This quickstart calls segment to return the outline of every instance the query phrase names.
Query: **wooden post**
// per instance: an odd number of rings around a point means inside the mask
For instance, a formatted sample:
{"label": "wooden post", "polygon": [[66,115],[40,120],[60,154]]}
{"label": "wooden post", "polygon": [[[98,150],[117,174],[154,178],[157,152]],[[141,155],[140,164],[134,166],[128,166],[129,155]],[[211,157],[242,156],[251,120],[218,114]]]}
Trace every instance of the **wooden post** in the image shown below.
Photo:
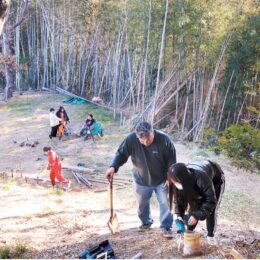
{"label": "wooden post", "polygon": [[123,124],[122,112],[120,112],[120,127],[124,125]]}

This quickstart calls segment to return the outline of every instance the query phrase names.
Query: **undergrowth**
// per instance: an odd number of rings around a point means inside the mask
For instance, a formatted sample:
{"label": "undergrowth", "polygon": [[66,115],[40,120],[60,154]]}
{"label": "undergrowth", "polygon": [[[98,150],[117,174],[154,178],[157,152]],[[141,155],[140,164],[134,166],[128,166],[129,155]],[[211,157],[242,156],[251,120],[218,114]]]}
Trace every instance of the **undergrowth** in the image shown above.
{"label": "undergrowth", "polygon": [[204,147],[215,152],[217,154],[224,153],[229,157],[233,164],[240,168],[244,168],[247,170],[253,171],[257,169],[259,174],[260,166],[260,132],[249,124],[244,123],[239,125],[230,125],[226,130],[221,132],[218,134],[212,129],[208,129],[204,131],[204,139],[200,140],[200,144]]}
{"label": "undergrowth", "polygon": [[15,247],[5,246],[1,247],[0,250],[0,259],[20,259],[29,258],[27,257],[29,256],[25,255],[28,251],[28,247],[27,249],[26,245],[18,243],[18,244],[15,245]]}

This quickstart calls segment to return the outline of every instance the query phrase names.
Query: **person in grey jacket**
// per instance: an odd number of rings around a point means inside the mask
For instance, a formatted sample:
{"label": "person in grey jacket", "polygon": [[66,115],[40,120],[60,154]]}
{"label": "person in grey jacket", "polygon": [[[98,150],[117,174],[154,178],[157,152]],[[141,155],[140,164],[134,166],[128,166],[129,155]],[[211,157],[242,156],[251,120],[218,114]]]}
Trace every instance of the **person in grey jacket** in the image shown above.
{"label": "person in grey jacket", "polygon": [[181,222],[186,225],[188,230],[194,230],[199,220],[206,220],[207,232],[207,239],[209,244],[215,244],[214,234],[216,226],[216,216],[218,207],[219,207],[225,186],[225,178],[224,173],[218,164],[209,160],[202,160],[204,161],[193,162],[186,165],[182,163],[176,163],[169,168],[168,175],[170,208],[172,203],[172,199],[174,196],[175,211],[177,230],[178,226],[183,232],[185,228],[182,229]]}
{"label": "person in grey jacket", "polygon": [[168,136],[163,132],[156,130],[147,122],[141,122],[136,125],[134,132],[130,133],[120,145],[112,162],[109,168],[106,172],[106,176],[110,182],[112,180],[113,176],[123,164],[127,162],[127,161],[130,156],[134,167],[132,171],[133,183],[133,188],[135,193],[138,206],[138,216],[141,221],[140,232],[144,231],[150,228],[153,223],[150,211],[150,202],[153,192],[155,192],[160,208],[160,227],[165,237],[172,237],[171,227],[172,227],[173,218],[170,212],[167,197],[168,187],[166,182],[168,169],[172,164],[176,163],[176,154],[174,145]]}

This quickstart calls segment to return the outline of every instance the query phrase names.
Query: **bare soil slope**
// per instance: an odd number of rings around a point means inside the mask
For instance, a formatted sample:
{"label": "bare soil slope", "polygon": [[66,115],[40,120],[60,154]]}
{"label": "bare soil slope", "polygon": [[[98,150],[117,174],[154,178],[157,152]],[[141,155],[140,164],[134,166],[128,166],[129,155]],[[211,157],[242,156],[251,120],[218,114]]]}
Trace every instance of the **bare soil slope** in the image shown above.
{"label": "bare soil slope", "polygon": [[[91,140],[84,142],[81,138],[66,141],[52,140],[48,139],[49,129],[48,111],[50,107],[58,108],[66,97],[43,93],[29,93],[13,98],[9,103],[0,105],[0,116],[1,120],[0,131],[1,136],[0,147],[1,154],[0,163],[0,253],[3,248],[9,247],[13,250],[22,244],[26,248],[20,257],[35,258],[78,258],[79,254],[85,249],[95,245],[105,239],[109,239],[118,258],[130,258],[139,252],[143,252],[143,258],[183,258],[177,250],[177,239],[168,240],[161,237],[158,218],[159,212],[156,201],[153,197],[152,212],[155,222],[151,231],[141,234],[136,231],[139,224],[136,212],[135,201],[130,183],[123,189],[115,190],[115,207],[120,223],[120,232],[112,236],[108,230],[107,223],[109,216],[107,192],[93,192],[96,190],[106,188],[106,184],[93,183],[94,187],[90,189],[75,182],[70,171],[63,170],[63,175],[72,181],[72,189],[68,191],[58,190],[53,190],[48,183],[37,183],[24,177],[43,177],[48,178],[47,159],[42,153],[42,147],[46,145],[52,146],[62,158],[62,164],[75,166],[79,163],[84,163],[88,168],[92,168],[96,174],[103,174],[108,166],[118,146],[130,129],[121,129],[110,113],[91,106],[83,105],[64,105],[71,119],[70,128],[72,132],[79,132],[83,120],[88,111],[92,113],[103,126],[105,130],[105,136],[95,142]],[[204,247],[202,258],[227,258],[232,257],[229,252],[230,248],[234,248],[246,258],[256,258],[260,256],[259,246],[260,232],[260,193],[259,189],[260,175],[244,172],[233,167],[224,156],[217,156],[192,144],[186,144],[176,143],[177,156],[178,162],[186,162],[206,158],[218,161],[225,171],[227,180],[226,191],[220,208],[217,237],[220,243],[218,247]],[[132,163],[128,162],[118,173],[121,176],[129,177]],[[205,223],[201,222],[197,229],[205,240]],[[20,146],[23,141],[27,143],[40,142],[36,147]]]}

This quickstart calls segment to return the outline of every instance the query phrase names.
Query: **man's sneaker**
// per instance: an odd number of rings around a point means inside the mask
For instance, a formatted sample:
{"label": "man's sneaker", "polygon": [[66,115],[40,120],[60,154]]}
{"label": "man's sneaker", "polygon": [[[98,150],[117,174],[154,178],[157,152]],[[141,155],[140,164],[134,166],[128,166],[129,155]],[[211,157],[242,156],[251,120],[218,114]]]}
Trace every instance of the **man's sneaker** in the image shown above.
{"label": "man's sneaker", "polygon": [[217,245],[217,242],[215,238],[213,237],[211,237],[207,236],[207,241],[208,245],[214,246]]}
{"label": "man's sneaker", "polygon": [[173,238],[173,232],[171,228],[161,228],[162,233],[163,237],[168,238]]}
{"label": "man's sneaker", "polygon": [[142,225],[138,227],[138,232],[143,232],[150,229],[150,228],[152,224],[142,224]]}

